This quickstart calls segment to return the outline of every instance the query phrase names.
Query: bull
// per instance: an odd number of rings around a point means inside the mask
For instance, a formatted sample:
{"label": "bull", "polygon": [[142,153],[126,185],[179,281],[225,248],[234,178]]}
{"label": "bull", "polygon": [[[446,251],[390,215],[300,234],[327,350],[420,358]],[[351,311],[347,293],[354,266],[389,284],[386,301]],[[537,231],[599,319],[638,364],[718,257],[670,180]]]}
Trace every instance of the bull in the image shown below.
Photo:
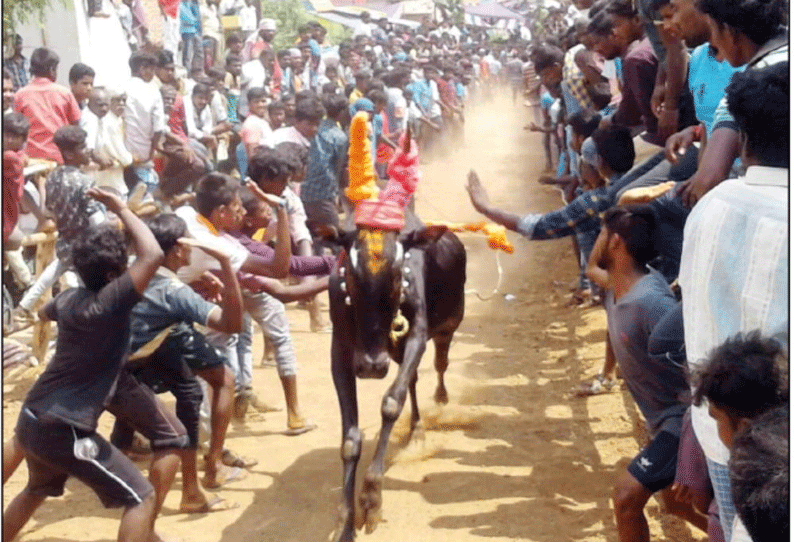
{"label": "bull", "polygon": [[[393,427],[401,412],[409,391],[411,400],[411,433],[420,421],[416,394],[417,370],[429,339],[435,342],[435,365],[438,381],[434,396],[436,403],[445,404],[449,401],[444,379],[451,340],[464,315],[464,288],[466,277],[466,252],[460,240],[444,226],[425,226],[410,212],[401,231],[377,229],[360,225],[339,235],[337,241],[343,246],[329,282],[330,315],[333,327],[331,346],[332,375],[338,398],[342,421],[343,492],[338,526],[331,538],[338,542],[353,541],[355,533],[354,527],[366,526],[366,532],[371,533],[380,521],[381,495],[386,447]],[[359,502],[362,513],[357,522],[354,503],[356,471],[362,448],[362,436],[358,426],[356,378],[385,378],[392,360],[399,365],[397,376],[383,398],[381,405],[382,425],[373,459],[365,475]]]}

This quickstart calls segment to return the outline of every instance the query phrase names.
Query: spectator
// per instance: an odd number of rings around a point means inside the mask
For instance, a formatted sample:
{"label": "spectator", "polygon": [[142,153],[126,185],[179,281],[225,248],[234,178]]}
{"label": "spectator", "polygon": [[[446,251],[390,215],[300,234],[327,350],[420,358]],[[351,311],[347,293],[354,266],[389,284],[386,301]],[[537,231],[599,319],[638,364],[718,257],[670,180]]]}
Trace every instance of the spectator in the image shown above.
{"label": "spectator", "polygon": [[22,38],[19,34],[15,34],[13,38],[13,52],[12,56],[6,59],[4,65],[4,69],[7,69],[11,75],[13,83],[13,91],[17,91],[27,85],[29,81],[30,63],[28,59],[22,54],[23,44]]}
{"label": "spectator", "polygon": [[185,69],[189,72],[195,65],[203,65],[202,54],[203,47],[201,38],[202,34],[201,16],[199,7],[198,0],[181,0],[179,4],[178,19],[179,17],[179,32],[181,36],[183,49],[182,64]]}
{"label": "spectator", "polygon": [[[2,166],[3,170],[2,183],[3,207],[3,243],[7,242],[15,228],[18,219],[25,183],[23,172],[26,158],[22,150],[25,146],[29,129],[29,121],[19,113],[12,112],[3,115],[3,159]],[[16,246],[6,246],[10,249],[15,249]],[[18,244],[18,238],[16,242],[11,244]]]}
{"label": "spectator", "polygon": [[128,195],[128,188],[124,182],[123,169],[132,164],[132,156],[124,145],[123,138],[120,128],[120,119],[114,115],[110,113],[110,100],[108,91],[101,87],[94,87],[86,109],[81,120],[87,133],[87,146],[93,162],[99,165],[100,169],[92,174],[96,186],[109,189],[123,196]]}
{"label": "spectator", "polygon": [[90,66],[78,62],[72,66],[69,72],[69,81],[72,93],[77,101],[81,109],[84,109],[91,94],[95,76],[95,72]]}
{"label": "spectator", "polygon": [[53,140],[53,135],[60,127],[78,123],[80,119],[80,108],[73,94],[66,88],[55,83],[59,58],[55,52],[44,48],[38,48],[31,54],[31,74],[33,78],[29,84],[18,91],[14,99],[14,109],[26,116],[30,124],[29,136],[25,151],[30,158],[37,158],[62,163],[62,157]]}

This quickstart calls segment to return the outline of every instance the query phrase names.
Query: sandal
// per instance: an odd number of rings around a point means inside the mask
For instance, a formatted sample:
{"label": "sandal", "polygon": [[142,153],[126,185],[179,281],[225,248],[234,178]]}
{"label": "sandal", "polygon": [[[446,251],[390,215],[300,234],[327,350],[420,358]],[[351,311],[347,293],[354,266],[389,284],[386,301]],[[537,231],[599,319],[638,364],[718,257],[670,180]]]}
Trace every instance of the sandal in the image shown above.
{"label": "sandal", "polygon": [[221,461],[225,466],[246,469],[250,468],[258,464],[258,460],[241,456],[225,448],[222,453]]}
{"label": "sandal", "polygon": [[232,482],[241,480],[245,478],[245,472],[242,468],[234,467],[228,470],[222,480],[217,479],[211,480],[205,475],[201,481],[201,485],[206,489],[216,489]]}
{"label": "sandal", "polygon": [[301,426],[293,428],[289,428],[283,433],[287,436],[296,436],[304,434],[313,430],[317,428],[317,424],[313,422],[307,421]]}
{"label": "sandal", "polygon": [[216,495],[215,495],[207,501],[201,504],[180,505],[179,512],[186,514],[200,514],[212,512],[224,511],[239,508],[240,504],[236,502],[226,500]]}

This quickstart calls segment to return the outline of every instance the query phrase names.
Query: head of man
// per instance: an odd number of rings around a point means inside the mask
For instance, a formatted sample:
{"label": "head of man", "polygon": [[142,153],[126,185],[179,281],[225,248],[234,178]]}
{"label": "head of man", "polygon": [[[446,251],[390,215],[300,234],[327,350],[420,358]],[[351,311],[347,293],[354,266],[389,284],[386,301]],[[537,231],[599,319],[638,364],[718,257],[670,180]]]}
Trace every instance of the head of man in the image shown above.
{"label": "head of man", "polygon": [[633,42],[643,37],[644,33],[644,27],[634,4],[633,0],[614,0],[607,5],[606,10],[608,14],[612,16],[612,29],[617,41],[622,48],[621,55],[624,54],[629,45]]}
{"label": "head of man", "polygon": [[559,86],[563,79],[562,66],[563,68],[564,53],[560,48],[547,44],[543,44],[533,51],[532,59],[535,69],[545,87],[550,88]]}
{"label": "head of man", "polygon": [[157,64],[155,72],[160,81],[165,84],[175,84],[176,82],[174,57],[172,52],[163,48],[157,55]]}
{"label": "head of man", "polygon": [[203,82],[198,82],[193,88],[191,97],[195,111],[198,113],[202,111],[209,103],[211,99],[212,90],[210,86]]}
{"label": "head of man", "polygon": [[265,18],[260,21],[259,28],[259,35],[265,43],[270,43],[274,39],[276,32],[276,21],[273,19]]}
{"label": "head of man", "polygon": [[164,110],[165,114],[168,115],[172,109],[175,103],[177,96],[177,91],[175,87],[171,85],[165,84],[161,87],[160,91],[163,102]]}
{"label": "head of man", "polygon": [[4,69],[3,71],[2,92],[2,107],[3,111],[13,108],[13,104],[15,93],[13,89],[13,78],[11,74],[8,70]]}
{"label": "head of man", "polygon": [[738,67],[748,62],[766,42],[780,33],[786,17],[788,4],[779,0],[698,0],[697,7],[706,16],[710,31],[710,43],[718,52],[719,58],[726,60],[734,67]]}
{"label": "head of man", "polygon": [[101,87],[94,87],[88,101],[87,105],[90,111],[95,114],[98,118],[102,118],[110,111],[110,99],[109,94],[105,88]]}
{"label": "head of man", "polygon": [[619,270],[632,270],[645,273],[647,264],[655,257],[656,253],[654,241],[657,221],[656,213],[653,208],[647,205],[612,206],[605,214],[602,223],[602,227],[593,250],[601,250],[601,259],[597,262],[600,267],[607,270],[611,274]]}
{"label": "head of man", "polygon": [[45,48],[37,48],[32,53],[30,59],[30,72],[32,76],[47,78],[54,82],[57,78],[57,70],[59,62],[59,56],[52,50]]}
{"label": "head of man", "polygon": [[789,72],[789,62],[782,62],[764,68],[737,73],[726,89],[728,108],[739,126],[742,148],[742,159],[746,165],[759,165],[771,167],[789,168],[790,130]]}
{"label": "head of man", "polygon": [[82,103],[90,97],[93,86],[95,75],[95,71],[88,65],[81,63],[76,63],[71,68],[69,72],[69,81],[71,90],[78,103]]}
{"label": "head of man", "polygon": [[127,246],[124,233],[113,226],[107,224],[91,228],[75,240],[72,249],[72,258],[73,264],[80,278],[87,289],[96,292],[116,278],[122,275],[127,268]]}
{"label": "head of man", "polygon": [[21,36],[19,34],[15,34],[14,39],[14,56],[18,57],[22,55],[23,44],[23,40]]}
{"label": "head of man", "polygon": [[311,140],[317,133],[320,124],[325,115],[325,110],[321,102],[316,99],[305,99],[297,103],[295,110],[295,129],[305,138]]}
{"label": "head of man", "polygon": [[694,48],[708,41],[710,32],[706,16],[695,7],[695,0],[655,0],[654,6],[662,17],[664,27],[677,37],[684,40],[688,48]]}
{"label": "head of man", "polygon": [[129,64],[132,75],[141,79],[145,82],[151,82],[155,74],[155,70],[157,63],[157,58],[149,52],[137,51],[132,54],[129,60]]}

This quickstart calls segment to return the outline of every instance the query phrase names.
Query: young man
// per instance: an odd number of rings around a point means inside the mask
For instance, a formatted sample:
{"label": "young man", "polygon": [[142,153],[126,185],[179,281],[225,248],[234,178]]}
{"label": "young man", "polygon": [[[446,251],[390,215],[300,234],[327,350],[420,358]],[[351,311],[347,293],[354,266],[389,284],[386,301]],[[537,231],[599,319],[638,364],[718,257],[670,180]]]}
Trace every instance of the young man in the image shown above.
{"label": "young man", "polygon": [[337,209],[340,182],[347,156],[348,138],[339,126],[339,121],[346,115],[347,101],[343,96],[333,95],[324,102],[327,116],[321,123],[316,137],[311,140],[307,173],[301,188],[300,196],[307,216],[307,226],[311,232],[318,226],[328,226],[339,229],[339,221]]}
{"label": "young man", "polygon": [[69,82],[72,93],[82,110],[85,106],[90,96],[94,84],[95,72],[90,66],[78,62],[71,67],[69,73]]}
{"label": "young man", "polygon": [[15,34],[13,40],[13,55],[5,60],[4,65],[4,69],[8,69],[12,77],[13,86],[14,93],[28,84],[28,75],[30,68],[30,64],[27,58],[22,54],[23,42],[22,38],[19,34]]}
{"label": "young man", "polygon": [[[709,191],[693,209],[686,222],[679,279],[682,288],[686,345],[690,369],[693,373],[710,351],[737,333],[758,330],[766,337],[774,338],[787,350],[789,318],[788,305],[788,231],[789,104],[788,62],[780,62],[767,67],[754,69],[735,75],[726,92],[729,111],[739,131],[742,144],[742,158],[747,170],[743,177],[724,181]],[[720,518],[726,540],[730,540],[734,513],[728,480],[728,450],[719,439],[717,426],[705,407],[692,407],[692,425],[708,462],[710,476],[720,508]],[[725,295],[711,295],[716,284]]]}
{"label": "young man", "polygon": [[24,114],[30,123],[30,130],[25,152],[31,158],[38,158],[63,164],[61,155],[53,140],[53,136],[58,128],[71,124],[78,124],[81,115],[80,108],[74,96],[69,89],[56,84],[59,56],[54,52],[45,48],[38,48],[32,52],[30,68],[32,79],[28,85],[18,91],[14,98],[14,110]]}
{"label": "young man", "polygon": [[19,113],[12,112],[3,116],[2,195],[4,203],[3,208],[2,228],[3,232],[3,241],[6,242],[15,228],[19,215],[21,202],[23,197],[25,181],[23,171],[26,159],[22,150],[27,139],[29,128],[29,123],[25,117]]}
{"label": "young man", "polygon": [[[705,530],[705,518],[697,513],[691,505],[677,502],[669,488],[674,482],[682,418],[688,406],[680,400],[681,394],[689,391],[684,369],[666,355],[652,351],[652,336],[658,326],[666,325],[666,317],[678,305],[664,278],[646,264],[656,255],[653,243],[656,226],[656,214],[647,206],[618,206],[606,211],[601,230],[588,263],[588,277],[606,291],[607,324],[611,343],[616,359],[632,397],[645,418],[651,441],[635,458],[616,484],[613,495],[619,541],[624,542],[647,542],[650,538],[648,525],[644,513],[645,505],[653,494],[660,491],[668,512],[679,516]],[[680,347],[684,341],[679,332],[670,339]],[[668,346],[664,351],[675,351],[676,347]]]}
{"label": "young man", "polygon": [[124,507],[118,539],[125,541],[156,541],[161,539],[152,529],[157,503],[153,488],[131,461],[96,432],[97,421],[119,380],[120,370],[127,356],[130,332],[130,312],[163,260],[163,253],[149,230],[124,204],[118,196],[92,188],[90,195],[100,200],[119,216],[135,242],[136,258],[128,268],[125,242],[122,233],[113,228],[89,229],[74,247],[74,263],[85,286],[65,291],[42,309],[39,315],[58,322],[59,334],[54,357],[28,394],[22,407],[16,430],[16,438],[27,459],[29,476],[28,486],[9,504],[3,515],[3,541],[12,541],[47,496],[61,496],[66,480],[73,475],[92,488],[106,507]]}

